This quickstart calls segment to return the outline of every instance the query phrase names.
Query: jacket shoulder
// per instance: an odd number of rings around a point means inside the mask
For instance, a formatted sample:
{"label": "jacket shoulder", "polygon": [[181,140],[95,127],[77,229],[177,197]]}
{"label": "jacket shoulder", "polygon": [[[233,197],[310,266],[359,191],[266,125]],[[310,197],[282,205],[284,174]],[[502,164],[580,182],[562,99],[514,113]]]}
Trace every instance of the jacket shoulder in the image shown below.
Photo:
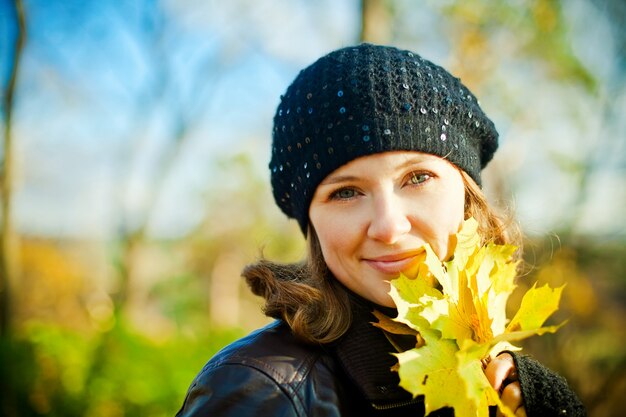
{"label": "jacket shoulder", "polygon": [[201,372],[209,372],[213,369],[227,365],[239,365],[254,368],[266,374],[279,384],[296,384],[308,375],[313,365],[318,361],[329,362],[324,360],[324,352],[320,346],[308,345],[297,340],[285,323],[281,321],[276,321],[230,344],[217,353],[205,366]]}
{"label": "jacket shoulder", "polygon": [[[333,416],[340,415],[336,409],[337,400],[335,390],[334,363],[321,347],[304,344],[298,341],[284,322],[277,321],[227,346],[215,355],[203,368],[193,382],[178,416],[218,416],[237,415],[242,417],[256,415],[273,415],[296,416],[316,415]],[[320,414],[318,409],[321,405],[326,411]]]}

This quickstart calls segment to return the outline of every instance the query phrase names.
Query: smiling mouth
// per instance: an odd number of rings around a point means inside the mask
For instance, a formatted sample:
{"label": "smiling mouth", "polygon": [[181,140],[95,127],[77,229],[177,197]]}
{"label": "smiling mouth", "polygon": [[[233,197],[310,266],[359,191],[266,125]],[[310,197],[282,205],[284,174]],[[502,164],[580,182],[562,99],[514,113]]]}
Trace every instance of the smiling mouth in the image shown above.
{"label": "smiling mouth", "polygon": [[419,260],[418,258],[424,251],[419,249],[418,251],[414,251],[372,258],[364,258],[363,261],[374,269],[385,274],[392,275],[398,275],[412,266],[415,262]]}

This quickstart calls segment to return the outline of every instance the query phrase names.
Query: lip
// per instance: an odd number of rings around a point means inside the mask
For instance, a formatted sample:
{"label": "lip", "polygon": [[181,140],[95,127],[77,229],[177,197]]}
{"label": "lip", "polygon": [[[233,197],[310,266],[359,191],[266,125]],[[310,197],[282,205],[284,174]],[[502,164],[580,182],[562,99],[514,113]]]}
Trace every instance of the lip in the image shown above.
{"label": "lip", "polygon": [[363,261],[372,268],[387,275],[397,275],[408,268],[414,262],[416,257],[422,253],[423,249],[421,250],[415,250],[369,258],[363,258]]}

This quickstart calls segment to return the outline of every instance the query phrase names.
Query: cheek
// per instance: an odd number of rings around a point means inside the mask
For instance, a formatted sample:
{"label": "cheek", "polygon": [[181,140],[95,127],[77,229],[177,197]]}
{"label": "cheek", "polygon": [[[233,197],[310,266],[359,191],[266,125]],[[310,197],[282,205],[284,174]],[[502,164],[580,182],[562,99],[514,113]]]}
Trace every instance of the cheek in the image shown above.
{"label": "cheek", "polygon": [[350,275],[348,271],[352,270],[355,266],[353,261],[358,255],[358,250],[360,242],[357,223],[354,218],[348,218],[340,213],[334,213],[331,215],[322,211],[316,211],[311,217],[311,221],[315,229],[320,245],[323,257],[329,269],[337,279],[345,284],[344,279]]}
{"label": "cheek", "polygon": [[451,238],[451,236],[456,234],[459,230],[461,226],[464,219],[464,207],[460,207],[462,208],[450,214],[449,220],[445,227],[447,228],[447,232],[445,235],[445,242],[443,242],[443,247],[444,249],[440,255],[440,259],[448,259],[452,256],[454,251],[454,247],[456,240]]}
{"label": "cheek", "polygon": [[354,238],[350,228],[345,223],[337,221],[327,221],[321,223],[320,227],[316,228],[317,234],[324,257],[327,262],[333,257],[344,256],[350,251],[354,243]]}
{"label": "cheek", "polygon": [[453,250],[453,241],[450,237],[457,233],[464,219],[465,211],[465,197],[464,188],[462,182],[454,187],[448,192],[441,195],[437,202],[435,212],[431,213],[433,222],[431,223],[433,227],[431,231],[433,235],[434,241],[430,244],[436,246],[435,252],[442,260],[451,257]]}
{"label": "cheek", "polygon": [[465,202],[464,189],[462,192],[451,195],[451,201],[449,202],[449,206],[448,221],[450,234],[454,234],[457,233],[461,225],[464,220],[465,214]]}

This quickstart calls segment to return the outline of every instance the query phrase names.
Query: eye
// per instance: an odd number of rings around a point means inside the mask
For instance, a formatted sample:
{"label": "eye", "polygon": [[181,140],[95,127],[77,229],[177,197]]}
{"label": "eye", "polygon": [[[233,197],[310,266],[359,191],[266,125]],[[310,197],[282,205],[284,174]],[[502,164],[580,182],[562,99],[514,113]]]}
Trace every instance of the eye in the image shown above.
{"label": "eye", "polygon": [[353,198],[357,196],[357,193],[355,189],[351,188],[342,188],[335,191],[330,195],[330,199],[341,200],[345,200]]}
{"label": "eye", "polygon": [[430,179],[432,176],[431,174],[422,172],[412,172],[409,176],[408,182],[412,185],[418,185],[422,184]]}

